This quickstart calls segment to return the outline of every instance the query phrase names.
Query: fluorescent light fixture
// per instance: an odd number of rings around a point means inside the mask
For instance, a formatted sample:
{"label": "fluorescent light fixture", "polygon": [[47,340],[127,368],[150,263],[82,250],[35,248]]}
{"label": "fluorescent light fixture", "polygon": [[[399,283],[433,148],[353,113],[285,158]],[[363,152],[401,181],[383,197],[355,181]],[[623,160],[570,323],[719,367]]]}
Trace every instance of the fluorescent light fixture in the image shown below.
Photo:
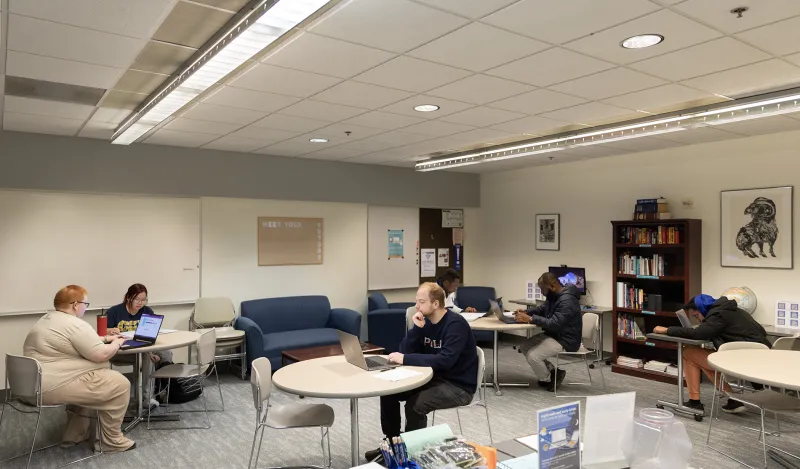
{"label": "fluorescent light fixture", "polygon": [[572,148],[656,135],[744,121],[758,118],[778,116],[786,113],[800,112],[800,89],[788,90],[758,97],[746,98],[719,104],[686,110],[676,113],[658,115],[634,121],[629,121],[574,133],[565,133],[492,148],[458,154],[451,156],[420,161],[414,166],[417,171],[432,171],[473,164],[483,163],[544,153]]}
{"label": "fluorescent light fixture", "polygon": [[309,141],[309,142],[314,143],[326,143],[330,140],[323,138],[311,138]]}
{"label": "fluorescent light fixture", "polygon": [[420,112],[432,112],[437,110],[441,108],[437,105],[427,104],[423,104],[425,105],[419,105],[414,107],[414,110]]}
{"label": "fluorescent light fixture", "polygon": [[227,29],[225,34],[203,48],[204,52],[196,59],[145,101],[144,105],[125,120],[115,132],[112,138],[112,143],[126,145],[134,142],[233,71],[327,4],[330,0],[260,0],[253,8]]}
{"label": "fluorescent light fixture", "polygon": [[624,48],[629,49],[640,49],[650,47],[658,44],[664,41],[664,37],[657,34],[644,34],[630,37],[622,41],[620,45]]}

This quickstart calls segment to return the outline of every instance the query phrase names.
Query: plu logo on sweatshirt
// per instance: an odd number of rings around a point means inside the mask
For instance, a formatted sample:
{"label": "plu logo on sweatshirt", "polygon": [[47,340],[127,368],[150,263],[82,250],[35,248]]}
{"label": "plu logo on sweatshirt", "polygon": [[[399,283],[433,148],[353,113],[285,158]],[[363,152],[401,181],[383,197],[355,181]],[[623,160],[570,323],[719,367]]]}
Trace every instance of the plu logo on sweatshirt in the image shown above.
{"label": "plu logo on sweatshirt", "polygon": [[437,340],[426,337],[424,339],[424,346],[436,349],[441,349],[442,347],[442,340]]}

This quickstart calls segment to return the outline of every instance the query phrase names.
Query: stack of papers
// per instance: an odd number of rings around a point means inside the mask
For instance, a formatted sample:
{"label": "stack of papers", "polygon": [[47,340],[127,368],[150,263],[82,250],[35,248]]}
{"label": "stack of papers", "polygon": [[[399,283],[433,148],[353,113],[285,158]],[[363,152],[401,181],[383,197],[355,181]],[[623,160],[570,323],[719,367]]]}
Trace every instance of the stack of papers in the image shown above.
{"label": "stack of papers", "polygon": [[643,363],[641,359],[636,359],[620,355],[617,359],[617,364],[623,366],[633,368],[643,368]]}
{"label": "stack of papers", "polygon": [[476,320],[486,315],[484,314],[486,313],[471,312],[473,313],[467,312],[462,312],[461,315],[465,319],[469,322],[475,321]]}
{"label": "stack of papers", "polygon": [[665,372],[670,363],[661,362],[656,360],[650,360],[644,365],[644,369],[651,371]]}
{"label": "stack of papers", "polygon": [[422,373],[402,367],[398,367],[387,371],[383,371],[379,372],[373,374],[374,377],[385,380],[395,382],[412,377],[422,375]]}
{"label": "stack of papers", "polygon": [[678,376],[678,370],[677,366],[672,365],[668,365],[666,369],[666,373],[671,375],[674,376]]}

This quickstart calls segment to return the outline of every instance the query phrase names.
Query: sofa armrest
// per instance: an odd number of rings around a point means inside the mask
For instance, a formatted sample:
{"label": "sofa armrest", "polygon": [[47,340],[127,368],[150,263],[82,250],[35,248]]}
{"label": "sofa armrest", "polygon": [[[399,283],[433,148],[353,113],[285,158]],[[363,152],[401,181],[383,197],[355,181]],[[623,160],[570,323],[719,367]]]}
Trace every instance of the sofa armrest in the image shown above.
{"label": "sofa armrest", "polygon": [[401,309],[405,312],[408,308],[417,306],[415,302],[398,302],[396,303],[390,303],[389,306],[390,309]]}
{"label": "sofa armrest", "polygon": [[361,329],[361,315],[357,312],[353,310],[344,308],[332,308],[327,326],[327,327],[337,329],[350,334],[358,336],[360,339]]}
{"label": "sofa armrest", "polygon": [[262,329],[253,321],[249,318],[243,317],[239,317],[235,319],[234,328],[237,330],[245,330],[246,356],[247,356],[248,368],[252,361],[264,355],[264,337]]}

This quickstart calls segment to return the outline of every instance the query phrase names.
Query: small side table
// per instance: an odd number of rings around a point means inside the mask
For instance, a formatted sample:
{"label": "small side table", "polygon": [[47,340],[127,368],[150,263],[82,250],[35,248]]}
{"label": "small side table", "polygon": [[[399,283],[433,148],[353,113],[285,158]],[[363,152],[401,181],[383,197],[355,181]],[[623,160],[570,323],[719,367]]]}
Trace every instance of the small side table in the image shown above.
{"label": "small side table", "polygon": [[666,401],[658,400],[656,407],[661,408],[667,407],[677,412],[694,416],[695,421],[702,422],[704,411],[687,407],[684,403],[683,385],[684,381],[682,357],[682,349],[684,345],[702,347],[708,341],[700,340],[696,340],[670,336],[663,334],[650,333],[645,336],[650,339],[676,343],[678,344],[677,350],[678,386],[678,398],[676,403]]}

